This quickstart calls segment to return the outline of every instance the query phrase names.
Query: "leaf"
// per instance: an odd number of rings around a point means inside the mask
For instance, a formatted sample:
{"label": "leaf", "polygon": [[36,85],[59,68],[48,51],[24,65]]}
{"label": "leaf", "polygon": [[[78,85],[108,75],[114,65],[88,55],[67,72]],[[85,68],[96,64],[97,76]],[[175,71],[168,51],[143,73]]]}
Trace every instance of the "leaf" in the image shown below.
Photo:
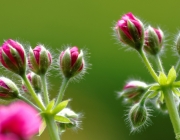
{"label": "leaf", "polygon": [[49,101],[51,102],[47,105],[46,112],[51,112],[51,111],[54,106],[55,102],[54,98],[52,101]]}
{"label": "leaf", "polygon": [[66,100],[64,101],[63,101],[60,103],[53,109],[52,114],[54,114],[54,115],[58,113],[65,108],[68,104],[70,100]]}
{"label": "leaf", "polygon": [[159,76],[158,81],[160,85],[166,85],[167,79],[166,75],[162,72],[160,72]]}
{"label": "leaf", "polygon": [[156,95],[160,92],[158,91],[154,91],[156,92],[151,92],[148,96],[148,98],[154,98],[156,96],[158,96]]}
{"label": "leaf", "polygon": [[174,68],[174,65],[169,71],[167,79],[167,84],[172,84],[176,79],[176,72]]}
{"label": "leaf", "polygon": [[44,131],[46,127],[46,123],[44,119],[43,119],[41,124],[39,128],[39,132],[37,136],[41,136],[41,135]]}
{"label": "leaf", "polygon": [[175,87],[180,87],[180,81],[176,81],[178,82],[174,82],[173,85]]}
{"label": "leaf", "polygon": [[61,123],[71,123],[71,122],[68,118],[61,116],[56,115],[54,118],[55,120]]}

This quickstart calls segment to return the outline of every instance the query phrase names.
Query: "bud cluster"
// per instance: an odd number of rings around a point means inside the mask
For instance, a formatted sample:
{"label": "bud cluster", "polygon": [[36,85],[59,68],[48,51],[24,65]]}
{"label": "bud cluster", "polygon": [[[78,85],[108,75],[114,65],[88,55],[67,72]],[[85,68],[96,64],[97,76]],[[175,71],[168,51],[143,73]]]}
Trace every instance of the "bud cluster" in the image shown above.
{"label": "bud cluster", "polygon": [[138,51],[141,51],[144,47],[144,49],[148,54],[153,55],[158,55],[161,50],[163,46],[164,40],[164,35],[161,29],[157,29],[150,26],[146,28],[142,22],[136,17],[131,13],[126,13],[128,14],[123,15],[121,19],[119,20],[118,21],[114,28],[115,32],[115,35],[119,41],[126,45],[128,45]]}
{"label": "bud cluster", "polygon": [[[9,39],[0,47],[0,61],[2,65],[8,70],[20,76],[22,80],[22,90],[24,93],[23,95],[18,88],[15,83],[14,83],[9,79],[4,77],[0,77],[0,99],[6,100],[15,99],[19,99],[24,101],[30,104],[36,108],[42,116],[46,121],[47,116],[53,116],[55,121],[59,124],[59,131],[66,131],[63,128],[78,128],[80,120],[79,121],[80,116],[70,109],[66,107],[69,101],[62,101],[64,93],[69,81],[74,78],[84,73],[86,68],[86,63],[85,58],[83,51],[78,49],[79,48],[75,46],[71,47],[68,47],[60,53],[59,58],[57,61],[59,64],[60,72],[62,75],[62,83],[56,100],[52,100],[50,101],[48,88],[47,87],[47,80],[46,82],[47,73],[50,68],[52,64],[52,56],[49,50],[44,47],[46,46],[41,45],[37,45],[34,49],[32,48],[29,49],[29,53],[26,55],[23,45],[16,41]],[[27,97],[31,97],[33,100],[33,102],[28,99]]]}
{"label": "bud cluster", "polygon": [[[180,58],[175,67],[173,66],[166,75],[166,73],[163,67],[160,56],[161,53],[165,47],[164,44],[164,35],[163,31],[159,28],[155,28],[150,26],[146,27],[140,20],[131,13],[126,13],[128,14],[123,15],[121,19],[117,21],[117,22],[114,28],[115,35],[120,42],[131,47],[136,50],[142,59],[149,72],[155,81],[155,83],[149,84],[140,81],[134,80],[130,81],[124,86],[122,91],[118,93],[118,97],[123,98],[126,103],[133,104],[129,111],[128,116],[128,120],[133,131],[137,131],[146,125],[149,119],[150,113],[150,109],[147,108],[147,101],[154,105],[158,110],[169,113],[173,127],[175,128],[180,126],[179,117],[178,113],[180,106],[180,81],[176,81],[178,73],[180,70]],[[175,45],[175,51],[180,57],[180,33],[176,36]],[[149,59],[148,59],[147,55],[153,56],[153,57],[156,62],[158,70],[155,70],[152,66]],[[175,130],[173,131],[179,132],[179,130]]]}

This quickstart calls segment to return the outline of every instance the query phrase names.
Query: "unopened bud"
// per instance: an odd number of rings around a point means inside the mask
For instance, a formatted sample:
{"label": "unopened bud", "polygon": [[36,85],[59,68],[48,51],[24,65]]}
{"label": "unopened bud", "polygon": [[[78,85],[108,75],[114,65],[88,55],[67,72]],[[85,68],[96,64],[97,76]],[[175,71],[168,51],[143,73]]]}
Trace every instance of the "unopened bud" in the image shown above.
{"label": "unopened bud", "polygon": [[175,46],[178,53],[180,56],[180,31],[176,38],[175,42]]}
{"label": "unopened bud", "polygon": [[146,123],[148,119],[148,109],[146,109],[145,105],[142,105],[138,103],[139,104],[135,104],[130,110],[129,115],[129,120],[132,126],[132,131],[134,128],[134,130],[139,128],[146,124]]}
{"label": "unopened bud", "polygon": [[118,96],[124,98],[126,102],[131,102],[135,103],[139,102],[140,99],[143,94],[146,90],[147,88],[147,84],[143,82],[139,81],[131,81],[129,82],[124,86],[123,91],[118,93],[120,95]]}
{"label": "unopened bud", "polygon": [[[42,85],[40,76],[32,72],[31,72],[26,75],[28,79],[36,93],[38,93],[42,91]],[[22,85],[23,90],[26,92],[28,92],[28,91],[25,85]]]}
{"label": "unopened bud", "polygon": [[119,40],[123,43],[130,46],[135,49],[139,51],[140,50],[142,49],[144,42],[144,30],[143,23],[131,13],[128,13],[122,16],[122,17],[117,23],[115,27],[116,37],[117,35],[118,40]]}
{"label": "unopened bud", "polygon": [[60,68],[63,74],[66,78],[70,78],[78,74],[82,71],[83,71],[85,64],[84,66],[85,61],[84,63],[83,53],[82,50],[79,52],[77,47],[71,47],[73,48],[68,48],[64,51],[61,52],[60,57]]}
{"label": "unopened bud", "polygon": [[4,77],[0,77],[0,98],[5,100],[14,99],[18,97],[19,91],[16,85],[9,79]]}
{"label": "unopened bud", "polygon": [[60,123],[60,126],[63,131],[63,133],[66,129],[67,128],[79,128],[80,122],[81,122],[80,119],[80,115],[76,113],[72,110],[69,108],[65,108],[60,112],[58,114],[67,118],[72,122],[70,123]]}
{"label": "unopened bud", "polygon": [[47,50],[46,49],[43,45],[39,45],[37,46],[33,49],[30,48],[30,50],[28,58],[28,63],[29,67],[31,70],[32,71],[37,74],[45,74],[47,71],[50,65],[51,65],[52,59],[50,52]]}
{"label": "unopened bud", "polygon": [[147,30],[145,32],[145,43],[144,47],[145,51],[146,52],[152,55],[156,55],[159,54],[162,49],[164,40],[164,36],[162,31],[160,30],[162,29],[156,29],[149,26]]}
{"label": "unopened bud", "polygon": [[3,66],[9,70],[17,74],[22,75],[25,73],[26,69],[26,57],[24,49],[22,45],[18,42],[11,39],[10,39],[6,41],[5,41],[3,45],[1,46],[0,51],[0,60]]}

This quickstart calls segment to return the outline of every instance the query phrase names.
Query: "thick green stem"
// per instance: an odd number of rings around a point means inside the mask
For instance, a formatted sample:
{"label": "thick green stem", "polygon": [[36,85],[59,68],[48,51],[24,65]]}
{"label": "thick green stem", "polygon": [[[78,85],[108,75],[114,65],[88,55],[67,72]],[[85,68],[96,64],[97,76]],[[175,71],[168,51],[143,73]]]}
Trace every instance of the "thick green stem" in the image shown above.
{"label": "thick green stem", "polygon": [[34,104],[29,100],[21,95],[20,94],[17,98],[24,101],[29,104],[33,106],[34,108],[40,112],[42,110],[40,109]]}
{"label": "thick green stem", "polygon": [[42,109],[44,112],[45,108],[41,101],[39,100],[37,95],[33,89],[28,79],[27,79],[26,75],[23,75],[22,78],[26,86],[26,87],[31,95],[33,99],[40,109],[41,107],[41,111]]}
{"label": "thick green stem", "polygon": [[172,125],[173,125],[174,130],[176,139],[179,140],[180,140],[180,120],[178,112],[174,99],[173,94],[170,88],[166,87],[162,89],[164,94],[165,102],[168,110]]}
{"label": "thick green stem", "polygon": [[148,60],[146,56],[145,55],[143,50],[140,50],[139,53],[141,56],[147,68],[152,76],[157,83],[158,81],[158,77],[151,65]]}
{"label": "thick green stem", "polygon": [[60,135],[59,137],[58,130],[56,124],[54,120],[54,117],[50,115],[46,114],[48,115],[44,115],[44,117],[46,121],[47,127],[49,132],[50,138],[52,140],[60,140]]}
{"label": "thick green stem", "polygon": [[161,60],[159,56],[160,55],[156,55],[156,59],[155,57],[156,61],[156,62],[158,66],[160,71],[164,73],[164,71]]}
{"label": "thick green stem", "polygon": [[41,77],[43,88],[43,97],[45,105],[48,105],[49,101],[49,97],[48,92],[46,81],[46,75],[44,74],[45,75],[41,75]]}
{"label": "thick green stem", "polygon": [[67,78],[64,78],[62,82],[62,84],[60,88],[60,89],[56,102],[55,106],[56,106],[62,101],[64,94],[65,91],[67,86],[68,86],[69,80],[71,79]]}

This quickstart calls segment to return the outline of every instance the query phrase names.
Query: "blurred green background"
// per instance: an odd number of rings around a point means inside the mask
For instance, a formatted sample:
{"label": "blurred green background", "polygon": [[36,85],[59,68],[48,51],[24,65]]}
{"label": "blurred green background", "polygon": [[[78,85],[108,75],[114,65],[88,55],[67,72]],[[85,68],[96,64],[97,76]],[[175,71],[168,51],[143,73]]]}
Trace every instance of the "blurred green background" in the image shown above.
{"label": "blurred green background", "polygon": [[[82,126],[82,129],[75,131],[69,130],[62,135],[62,140],[149,140],[171,140],[175,139],[172,127],[168,115],[164,115],[154,110],[151,125],[141,133],[130,134],[130,130],[125,122],[125,115],[128,108],[120,99],[117,99],[116,91],[121,90],[126,80],[133,79],[139,79],[151,83],[153,80],[137,54],[133,51],[127,51],[121,47],[114,38],[112,28],[115,22],[125,13],[131,11],[148,25],[150,24],[155,27],[161,27],[165,33],[166,39],[166,54],[163,58],[164,65],[167,71],[173,65],[177,59],[172,53],[171,49],[173,45],[174,38],[180,26],[180,8],[179,10],[180,1],[174,1],[154,0],[150,1],[142,0],[131,1],[113,0],[40,0],[0,0],[0,43],[9,38],[16,39],[25,44],[30,44],[33,48],[38,43],[42,43],[49,47],[56,55],[53,60],[58,59],[58,54],[64,45],[68,44],[77,46],[88,50],[90,56],[89,61],[92,65],[83,79],[78,82],[74,82],[70,84],[66,92],[64,99],[72,98],[73,100],[70,104],[71,108],[77,112],[81,112],[84,114]],[[51,98],[55,97],[61,83],[61,79],[58,75],[58,71],[52,70],[49,79],[50,92],[52,93]],[[34,139],[49,140],[47,132],[40,137]]]}

